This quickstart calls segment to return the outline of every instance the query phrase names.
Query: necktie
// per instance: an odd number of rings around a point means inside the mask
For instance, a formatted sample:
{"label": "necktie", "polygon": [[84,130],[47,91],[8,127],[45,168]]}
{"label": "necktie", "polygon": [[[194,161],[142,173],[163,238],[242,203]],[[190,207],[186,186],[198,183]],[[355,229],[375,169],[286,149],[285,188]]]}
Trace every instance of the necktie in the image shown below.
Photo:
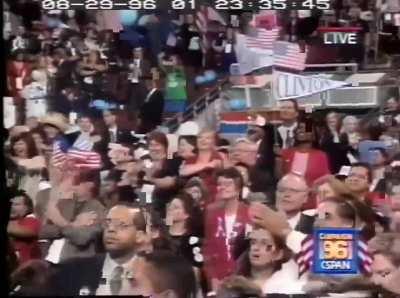
{"label": "necktie", "polygon": [[114,295],[118,295],[121,289],[122,285],[122,276],[121,278],[124,269],[123,268],[122,266],[117,266],[113,271],[111,276],[113,277],[110,280],[110,286],[111,294]]}
{"label": "necktie", "polygon": [[110,141],[111,143],[115,143],[116,141],[116,136],[114,131],[110,130]]}
{"label": "necktie", "polygon": [[286,149],[290,147],[291,145],[290,132],[289,128],[287,131],[286,129],[286,137],[284,143],[284,149]]}

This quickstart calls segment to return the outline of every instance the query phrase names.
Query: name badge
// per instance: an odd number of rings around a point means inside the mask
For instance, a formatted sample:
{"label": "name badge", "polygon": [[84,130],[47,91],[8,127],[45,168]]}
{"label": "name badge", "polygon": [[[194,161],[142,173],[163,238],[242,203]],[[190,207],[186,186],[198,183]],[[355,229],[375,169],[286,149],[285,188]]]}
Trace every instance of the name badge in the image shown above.
{"label": "name badge", "polygon": [[326,274],[330,275],[345,274],[359,274],[358,246],[359,240],[359,231],[354,229],[324,229],[318,229],[314,232],[315,246],[313,268],[313,272],[317,274]]}

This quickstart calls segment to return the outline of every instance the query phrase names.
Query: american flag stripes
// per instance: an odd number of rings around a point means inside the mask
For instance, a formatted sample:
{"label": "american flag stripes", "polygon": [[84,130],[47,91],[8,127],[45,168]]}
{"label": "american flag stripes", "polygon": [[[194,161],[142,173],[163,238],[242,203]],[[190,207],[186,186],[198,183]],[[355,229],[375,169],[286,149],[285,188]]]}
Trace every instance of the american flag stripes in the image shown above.
{"label": "american flag stripes", "polygon": [[299,253],[295,255],[295,259],[299,267],[299,276],[301,276],[305,273],[311,269],[313,261],[314,244],[314,240],[313,235],[309,235],[302,241],[301,245],[301,249]]}
{"label": "american flag stripes", "polygon": [[[295,255],[295,259],[299,267],[299,276],[301,276],[312,268],[313,264],[314,254],[315,248],[314,239],[313,235],[308,235],[302,242],[300,252]],[[372,258],[368,250],[367,244],[363,240],[359,239],[357,242],[358,247],[357,252],[358,264],[360,272],[365,275],[370,275],[371,271]]]}
{"label": "american flag stripes", "polygon": [[272,51],[274,47],[274,42],[278,39],[280,30],[280,28],[274,28],[270,30],[268,30],[261,28],[257,28],[257,35],[255,36],[245,36],[246,38],[246,46],[249,48],[262,49],[266,50],[270,50]]}
{"label": "american flag stripes", "polygon": [[100,154],[89,149],[93,146],[89,141],[83,140],[75,143],[72,147],[68,148],[68,145],[62,140],[57,140],[54,144],[53,149],[52,162],[54,166],[59,167],[63,167],[66,162],[71,162],[76,167],[82,169],[100,169],[102,165],[101,158]]}
{"label": "american flag stripes", "polygon": [[306,64],[305,63],[307,55],[306,52],[302,53],[298,44],[284,41],[277,41],[274,45],[273,53],[274,59],[274,64],[275,66],[287,68],[301,71],[305,69]]}

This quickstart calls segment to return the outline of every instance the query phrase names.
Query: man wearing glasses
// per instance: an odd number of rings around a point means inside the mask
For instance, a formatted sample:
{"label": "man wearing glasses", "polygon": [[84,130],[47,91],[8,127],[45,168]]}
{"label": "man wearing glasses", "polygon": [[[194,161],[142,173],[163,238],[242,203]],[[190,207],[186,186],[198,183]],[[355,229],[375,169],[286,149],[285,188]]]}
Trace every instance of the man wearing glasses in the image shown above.
{"label": "man wearing glasses", "polygon": [[345,183],[353,194],[358,198],[364,201],[369,192],[369,187],[372,182],[372,173],[370,168],[368,164],[362,163],[356,163],[351,166],[350,172],[348,176],[345,180]]}
{"label": "man wearing glasses", "polygon": [[309,199],[310,190],[304,178],[301,176],[294,173],[290,173],[282,178],[278,183],[276,193],[276,206],[277,210],[282,212],[285,214],[291,228],[307,234],[311,233],[314,217],[302,212],[303,206]]}
{"label": "man wearing glasses", "polygon": [[51,290],[56,295],[121,295],[129,286],[131,275],[129,268],[131,261],[135,258],[139,245],[145,240],[146,234],[146,222],[144,216],[140,210],[129,205],[118,204],[109,211],[103,223],[103,242],[106,253],[102,255],[86,258],[73,259],[61,264],[51,283],[55,287]]}

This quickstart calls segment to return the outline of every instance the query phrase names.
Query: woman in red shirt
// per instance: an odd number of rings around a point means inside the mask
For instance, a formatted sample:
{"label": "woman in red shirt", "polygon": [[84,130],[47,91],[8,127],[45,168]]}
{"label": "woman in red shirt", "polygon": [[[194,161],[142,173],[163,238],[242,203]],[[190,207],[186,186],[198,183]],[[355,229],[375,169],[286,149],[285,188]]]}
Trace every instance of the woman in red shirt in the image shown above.
{"label": "woman in red shirt", "polygon": [[38,236],[41,224],[39,220],[32,214],[33,208],[33,202],[24,192],[12,199],[12,203],[10,216],[10,220],[8,224],[7,231],[18,258],[19,264],[21,264],[33,259],[40,259],[41,254],[38,242]]}
{"label": "woman in red shirt", "polygon": [[210,203],[214,201],[216,190],[216,183],[214,175],[215,170],[222,168],[222,156],[218,153],[216,144],[218,136],[216,132],[211,130],[204,130],[197,136],[197,142],[198,154],[194,157],[185,161],[182,165],[179,172],[180,176],[189,178],[195,176],[200,177],[205,185],[209,193],[208,199],[205,203],[206,207]]}
{"label": "woman in red shirt", "polygon": [[[299,124],[295,132],[295,147],[281,150],[281,155],[277,162],[279,171],[282,176],[290,172],[294,172],[303,175],[308,185],[312,185],[314,181],[323,176],[331,174],[328,158],[325,152],[317,149],[313,148],[313,141],[314,137],[311,125],[307,127],[306,123],[299,123]],[[312,202],[308,202],[305,207],[311,208],[315,207]]]}

